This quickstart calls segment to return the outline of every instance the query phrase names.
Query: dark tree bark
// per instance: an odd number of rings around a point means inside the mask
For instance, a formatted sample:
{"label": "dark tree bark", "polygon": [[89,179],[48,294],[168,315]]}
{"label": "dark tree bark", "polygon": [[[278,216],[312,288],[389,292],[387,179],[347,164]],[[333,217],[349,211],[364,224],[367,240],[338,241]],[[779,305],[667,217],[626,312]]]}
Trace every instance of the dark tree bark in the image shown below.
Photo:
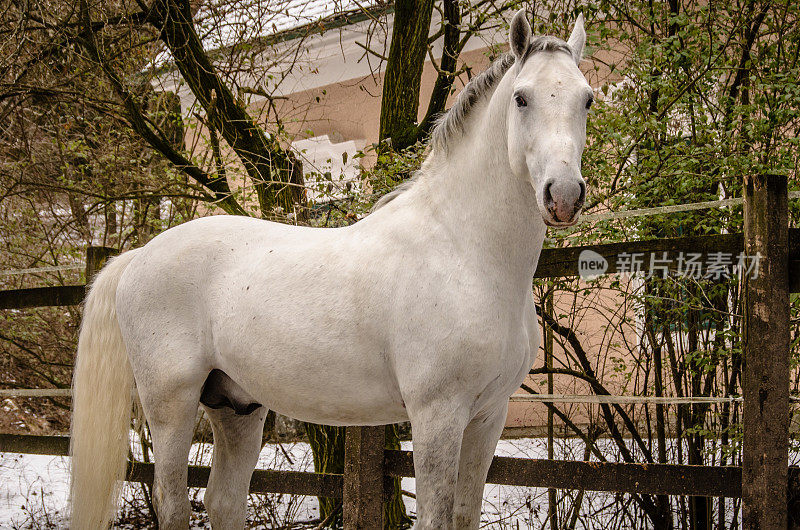
{"label": "dark tree bark", "polygon": [[[342,474],[344,469],[345,431],[343,427],[328,426],[305,423],[305,429],[313,455],[315,473],[329,473]],[[320,520],[328,522],[326,526],[333,528],[341,528],[343,524],[342,503],[333,498],[319,497]]]}
{"label": "dark tree bark", "polygon": [[[428,37],[434,2],[429,0],[403,0],[395,3],[394,27],[384,80],[380,132],[380,139],[391,139],[391,147],[398,151],[427,138],[439,115],[444,112],[457,75],[463,71],[457,68],[458,57],[471,37],[488,22],[514,6],[514,2],[497,5],[481,3],[468,9],[473,11],[473,20],[466,24],[458,0],[441,0],[442,19],[440,28],[432,36]],[[426,55],[438,73],[423,119],[417,124],[420,95],[420,82]],[[438,64],[431,52],[431,44],[442,38],[442,57]]]}
{"label": "dark tree bark", "polygon": [[395,3],[393,32],[383,86],[380,126],[380,139],[390,138],[393,149],[400,150],[416,142],[417,136],[417,119],[422,71],[428,46],[428,37],[434,0],[400,0]]}
{"label": "dark tree bark", "polygon": [[230,89],[220,78],[203,47],[194,27],[190,3],[186,0],[155,0],[146,20],[161,32],[160,37],[169,49],[182,76],[206,112],[208,121],[222,136],[242,162],[249,176],[255,184],[262,213],[266,214],[276,206],[290,212],[301,196],[302,187],[297,185],[297,173],[294,169],[296,161],[274,139],[268,138],[262,129],[257,126],[242,104],[237,101]]}
{"label": "dark tree bark", "polygon": [[[390,488],[389,498],[384,503],[383,515],[384,527],[385,530],[393,530],[409,528],[413,522],[407,514],[402,496],[401,483],[401,479],[397,478],[393,478],[389,480]],[[400,445],[398,435],[398,424],[391,424],[386,426],[385,441],[385,448],[389,449],[400,450]]]}
{"label": "dark tree bark", "polygon": [[460,26],[461,18],[458,0],[443,0],[443,53],[438,69],[438,75],[430,98],[425,116],[417,129],[416,139],[422,140],[429,134],[437,116],[445,111],[447,100],[456,76],[457,60],[462,47]]}

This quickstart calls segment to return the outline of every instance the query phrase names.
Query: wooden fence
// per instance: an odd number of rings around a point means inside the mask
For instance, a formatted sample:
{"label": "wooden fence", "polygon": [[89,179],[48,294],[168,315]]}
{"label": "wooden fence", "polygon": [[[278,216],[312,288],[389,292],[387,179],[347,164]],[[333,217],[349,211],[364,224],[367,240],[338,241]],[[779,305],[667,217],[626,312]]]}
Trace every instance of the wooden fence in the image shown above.
{"label": "wooden fence", "polygon": [[[702,466],[542,460],[495,457],[489,472],[488,483],[532,487],[704,497],[742,497],[744,529],[787,529],[789,505],[797,502],[786,495],[800,491],[800,469],[788,466],[789,414],[789,292],[800,292],[800,230],[788,230],[787,177],[767,175],[744,179],[744,233],[631,242],[543,250],[535,277],[577,276],[580,252],[590,249],[607,259],[609,273],[618,271],[618,256],[658,252],[674,271],[679,253],[712,256],[716,253],[760,255],[758,275],[746,281],[744,337],[743,466]],[[389,477],[413,477],[413,453],[405,451],[384,450],[384,427],[348,427],[346,437],[345,471],[343,475],[283,471],[255,470],[251,482],[251,492],[270,492],[342,498],[346,529],[381,529],[382,504]],[[1,291],[0,309],[71,305],[82,302],[85,285]],[[55,455],[67,455],[68,437],[0,434],[0,451]],[[129,481],[152,483],[153,464],[130,463]],[[91,277],[111,251],[107,249],[91,249],[87,256],[87,277]],[[207,483],[209,467],[190,467],[189,486],[202,487]]]}

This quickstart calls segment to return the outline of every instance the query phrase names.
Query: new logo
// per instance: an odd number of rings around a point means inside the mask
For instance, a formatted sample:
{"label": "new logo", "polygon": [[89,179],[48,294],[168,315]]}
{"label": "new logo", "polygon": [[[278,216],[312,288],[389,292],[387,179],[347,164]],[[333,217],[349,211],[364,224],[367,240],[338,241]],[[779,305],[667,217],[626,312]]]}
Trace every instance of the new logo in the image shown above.
{"label": "new logo", "polygon": [[578,267],[579,276],[583,279],[589,280],[605,274],[608,269],[608,262],[604,257],[596,252],[587,249],[582,251],[579,256]]}

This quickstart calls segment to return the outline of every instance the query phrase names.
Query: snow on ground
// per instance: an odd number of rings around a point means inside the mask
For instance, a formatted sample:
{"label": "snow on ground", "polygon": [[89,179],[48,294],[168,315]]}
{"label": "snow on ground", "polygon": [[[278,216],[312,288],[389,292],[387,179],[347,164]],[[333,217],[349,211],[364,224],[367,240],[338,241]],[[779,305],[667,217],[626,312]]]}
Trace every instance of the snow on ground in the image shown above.
{"label": "snow on ground", "polygon": [[[52,456],[11,453],[0,453],[0,528],[65,528],[69,477],[69,458]],[[309,446],[305,443],[285,443],[280,445],[268,444],[262,450],[258,464],[258,468],[307,471],[313,471],[313,462]],[[318,517],[317,499],[310,497],[295,497],[289,500],[288,495],[283,495],[281,501],[269,503],[268,510],[274,510],[275,514],[266,514],[277,521],[290,520],[310,520]],[[211,465],[212,444],[194,444],[189,462],[193,465]],[[123,502],[135,494],[136,485],[127,485],[123,493]],[[189,492],[191,499],[202,500],[202,489],[192,487]],[[259,495],[262,509],[272,496]],[[196,520],[194,528],[205,528],[202,520]]]}
{"label": "snow on ground", "polygon": [[[66,528],[66,510],[68,482],[68,458],[10,453],[0,453],[0,528]],[[509,486],[487,485],[484,494],[482,527],[502,530],[542,528],[547,518],[547,495],[544,489]],[[265,529],[280,527],[291,521],[310,521],[318,518],[317,498],[275,494],[251,495],[249,528]],[[313,470],[313,461],[308,443],[265,444],[259,459],[258,468],[308,471]],[[524,438],[499,441],[495,455],[523,458],[547,458],[546,440],[541,438]],[[596,515],[590,524],[583,523],[585,528],[603,528],[603,520],[614,516],[615,494],[594,492],[582,498],[580,513]],[[580,439],[557,440],[556,452],[557,458],[582,459],[584,447]],[[189,463],[196,465],[210,465],[212,448],[211,444],[194,444]],[[136,497],[141,498],[140,485],[126,485],[123,494],[123,507]],[[210,528],[203,512],[193,511],[192,528],[197,530]],[[414,478],[402,479],[402,489],[411,493],[415,492]],[[192,488],[189,492],[190,499],[201,502],[203,489]],[[416,502],[411,496],[404,499],[410,515],[416,513]],[[610,441],[600,440],[600,446],[610,445],[604,453],[611,455]],[[412,450],[412,442],[401,442],[402,449]],[[122,527],[135,528],[135,524]]]}
{"label": "snow on ground", "polygon": [[[64,528],[69,476],[69,458],[0,452],[0,528],[52,527]],[[318,517],[317,500],[312,497],[262,495],[258,496],[260,511],[273,513],[251,514],[252,523],[265,528],[282,521],[293,520],[312,520]],[[515,518],[530,516],[532,511],[546,513],[546,498],[538,500],[545,505],[531,505],[532,489],[492,485],[487,485],[484,500],[484,521],[489,523],[510,515],[510,511],[521,512]],[[258,467],[264,469],[291,469],[305,471],[313,471],[313,461],[308,443],[285,443],[280,445],[267,443],[261,453]],[[546,442],[541,439],[519,439],[515,440],[501,440],[496,451],[497,455],[530,458],[546,458]],[[210,465],[212,449],[210,444],[195,444],[189,462],[196,465]],[[415,492],[414,478],[407,478],[402,480],[402,488],[411,493]],[[410,513],[416,513],[416,504],[413,498],[405,497],[406,505]],[[190,498],[202,500],[202,489],[191,489]],[[194,528],[206,528],[204,519],[196,518],[193,523]],[[128,486],[125,492],[126,497],[133,495],[135,486]],[[411,450],[412,442],[402,442],[402,449]]]}
{"label": "snow on ground", "polygon": [[[0,453],[0,528],[26,527],[34,521],[51,521],[55,527],[59,527],[58,522],[63,520],[63,514],[67,499],[69,475],[68,467],[69,463],[68,458],[42,455],[24,455],[12,453]],[[46,522],[40,525],[47,529]]]}

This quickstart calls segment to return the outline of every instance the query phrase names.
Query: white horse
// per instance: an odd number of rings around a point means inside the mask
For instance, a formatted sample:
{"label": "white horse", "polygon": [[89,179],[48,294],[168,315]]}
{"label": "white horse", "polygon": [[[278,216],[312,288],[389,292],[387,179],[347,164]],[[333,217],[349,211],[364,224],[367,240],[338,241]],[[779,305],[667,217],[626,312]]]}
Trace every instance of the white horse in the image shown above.
{"label": "white horse", "polygon": [[268,408],[305,421],[333,425],[377,425],[410,420],[413,432],[418,514],[416,528],[478,529],[485,478],[506,418],[508,398],[520,385],[534,360],[540,341],[531,285],[547,226],[568,226],[576,221],[586,193],[580,170],[592,91],[578,68],[586,39],[581,15],[567,43],[553,37],[532,37],[523,10],[512,19],[509,53],[468,84],[432,134],[432,150],[414,181],[382,199],[372,214],[350,227],[317,229],[276,224],[251,218],[220,216],[202,218],[168,230],[143,247],[115,258],[100,272],[87,299],[74,376],[72,435],[72,529],[105,529],[115,514],[118,487],[129,452],[128,438],[133,382],[152,435],[155,466],[154,501],[161,530],[187,528],[190,508],[187,496],[187,460],[199,402],[211,418],[214,436],[213,466],[204,499],[214,529],[244,528],[248,486],[261,446],[262,428]]}

